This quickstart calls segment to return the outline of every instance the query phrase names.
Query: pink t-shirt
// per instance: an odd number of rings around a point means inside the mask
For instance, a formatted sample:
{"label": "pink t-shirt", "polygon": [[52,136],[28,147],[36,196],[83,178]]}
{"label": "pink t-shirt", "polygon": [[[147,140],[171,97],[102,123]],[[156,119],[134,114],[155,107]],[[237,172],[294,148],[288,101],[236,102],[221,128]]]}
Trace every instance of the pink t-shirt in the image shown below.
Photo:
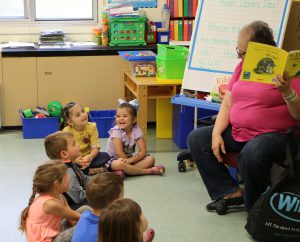
{"label": "pink t-shirt", "polygon": [[[285,102],[281,94],[278,90],[275,85],[252,82],[244,81],[240,81],[240,76],[243,64],[242,60],[237,66],[228,85],[228,90],[231,91],[232,103],[232,107],[230,113],[230,122],[232,126],[232,135],[235,140],[241,142],[247,141],[261,134],[269,132],[284,132],[291,126],[300,124],[300,122],[293,119],[288,110]],[[292,80],[291,87],[300,95],[300,78],[296,78]]]}
{"label": "pink t-shirt", "polygon": [[50,199],[57,199],[52,196],[48,195],[43,195],[35,198],[29,209],[28,216],[26,220],[26,227],[25,231],[27,242],[51,242],[54,237],[59,234],[60,230],[59,227],[62,217],[50,214],[46,214],[43,209],[43,206],[46,201]]}

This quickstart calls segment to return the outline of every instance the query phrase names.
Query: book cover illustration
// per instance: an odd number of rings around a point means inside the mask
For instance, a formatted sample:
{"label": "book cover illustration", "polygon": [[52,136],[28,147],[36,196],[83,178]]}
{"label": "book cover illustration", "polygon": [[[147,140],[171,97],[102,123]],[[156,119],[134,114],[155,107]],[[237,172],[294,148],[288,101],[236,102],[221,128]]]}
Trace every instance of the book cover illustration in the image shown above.
{"label": "book cover illustration", "polygon": [[289,52],[289,53],[285,69],[286,73],[287,72],[289,76],[293,78],[298,77],[300,77],[300,50],[295,50],[297,51],[293,51]]}
{"label": "book cover illustration", "polygon": [[283,75],[288,56],[288,52],[273,46],[258,43],[250,42],[248,46],[244,62],[241,76],[241,80],[246,81],[258,82],[270,84],[276,85],[272,80],[277,75],[275,74],[279,74]]}
{"label": "book cover illustration", "polygon": [[210,92],[209,96],[212,98],[206,100],[209,100],[207,101],[220,102],[218,103],[222,102],[223,99],[229,82],[231,77],[231,75],[225,74],[221,74],[217,73],[219,74],[215,74],[214,79],[214,86]]}

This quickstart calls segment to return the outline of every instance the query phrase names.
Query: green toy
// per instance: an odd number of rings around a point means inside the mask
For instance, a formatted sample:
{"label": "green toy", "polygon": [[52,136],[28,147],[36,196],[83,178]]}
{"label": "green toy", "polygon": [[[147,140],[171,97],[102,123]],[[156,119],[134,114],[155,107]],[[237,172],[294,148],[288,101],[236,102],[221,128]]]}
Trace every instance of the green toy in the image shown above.
{"label": "green toy", "polygon": [[57,101],[51,101],[48,105],[48,111],[50,115],[50,116],[54,117],[58,117],[62,115],[61,114],[62,108],[63,108],[61,103]]}

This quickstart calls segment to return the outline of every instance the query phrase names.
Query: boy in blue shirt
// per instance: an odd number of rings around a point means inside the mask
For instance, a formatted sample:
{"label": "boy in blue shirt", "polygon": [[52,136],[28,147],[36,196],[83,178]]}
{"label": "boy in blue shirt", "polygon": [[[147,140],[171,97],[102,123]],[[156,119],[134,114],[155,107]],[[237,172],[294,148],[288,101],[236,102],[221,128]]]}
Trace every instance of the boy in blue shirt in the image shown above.
{"label": "boy in blue shirt", "polygon": [[113,201],[123,198],[124,192],[124,188],[123,179],[118,175],[114,173],[104,173],[96,176],[91,179],[86,190],[86,193],[89,204],[92,207],[92,211],[86,211],[82,213],[76,227],[72,238],[72,242],[83,242],[81,241],[98,242],[98,223],[101,216],[101,212],[109,206]]}

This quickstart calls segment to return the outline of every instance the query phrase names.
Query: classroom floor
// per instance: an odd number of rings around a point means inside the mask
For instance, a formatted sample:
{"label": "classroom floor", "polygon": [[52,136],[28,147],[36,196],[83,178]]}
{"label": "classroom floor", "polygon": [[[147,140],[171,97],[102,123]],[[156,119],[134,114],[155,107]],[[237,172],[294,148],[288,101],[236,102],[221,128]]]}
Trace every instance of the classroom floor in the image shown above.
{"label": "classroom floor", "polygon": [[[155,156],[157,164],[163,164],[166,168],[166,173],[163,177],[155,176],[131,177],[125,178],[125,197],[132,198],[140,204],[149,221],[149,226],[155,229],[156,233],[154,241],[159,242],[242,242],[254,241],[249,236],[244,228],[246,217],[246,212],[235,212],[222,216],[205,211],[205,206],[210,200],[197,170],[198,169],[190,169],[185,173],[179,173],[177,169],[176,156],[180,151],[172,141],[171,139],[155,139],[155,128],[150,128],[148,134],[148,152]],[[38,165],[47,159],[44,150],[43,143],[43,139],[39,139],[23,140],[21,131],[0,131],[0,162],[1,166],[0,173],[1,193],[0,206],[1,210],[0,219],[0,242],[19,242],[26,241],[24,236],[18,230],[19,216],[21,211],[27,204],[31,193],[32,179],[34,171]],[[99,139],[104,151],[107,139]]]}

